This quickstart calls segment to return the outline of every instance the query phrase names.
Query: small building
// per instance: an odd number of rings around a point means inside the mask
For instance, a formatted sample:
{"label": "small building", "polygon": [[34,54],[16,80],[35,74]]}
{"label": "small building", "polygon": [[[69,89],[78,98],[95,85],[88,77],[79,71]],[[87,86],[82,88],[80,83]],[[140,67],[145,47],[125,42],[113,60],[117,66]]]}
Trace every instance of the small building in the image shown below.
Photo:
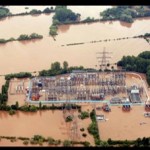
{"label": "small building", "polygon": [[132,87],[128,90],[129,96],[129,98],[132,103],[141,103],[140,92],[137,86],[133,85],[135,86],[130,86]]}
{"label": "small building", "polygon": [[121,102],[126,104],[127,103],[131,102],[130,101],[129,98],[127,98],[125,97],[121,99]]}
{"label": "small building", "polygon": [[150,112],[147,112],[145,113],[144,114],[145,117],[150,117]]}
{"label": "small building", "polygon": [[113,97],[110,101],[111,104],[118,104],[122,103],[121,98],[117,97]]}
{"label": "small building", "polygon": [[104,120],[104,115],[96,115],[96,119],[99,120]]}

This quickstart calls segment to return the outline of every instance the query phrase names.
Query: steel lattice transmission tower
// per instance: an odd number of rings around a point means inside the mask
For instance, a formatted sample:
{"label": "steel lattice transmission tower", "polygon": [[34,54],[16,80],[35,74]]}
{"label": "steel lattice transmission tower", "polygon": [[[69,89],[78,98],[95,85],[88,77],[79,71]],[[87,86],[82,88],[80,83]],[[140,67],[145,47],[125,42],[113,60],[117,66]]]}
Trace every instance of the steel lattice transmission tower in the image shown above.
{"label": "steel lattice transmission tower", "polygon": [[108,56],[108,54],[112,54],[112,52],[108,52],[105,50],[105,46],[103,52],[98,52],[95,54],[99,54],[102,56],[97,56],[99,67],[100,65],[100,69],[104,71],[106,68],[107,70],[107,64],[109,63],[109,59],[112,57]]}

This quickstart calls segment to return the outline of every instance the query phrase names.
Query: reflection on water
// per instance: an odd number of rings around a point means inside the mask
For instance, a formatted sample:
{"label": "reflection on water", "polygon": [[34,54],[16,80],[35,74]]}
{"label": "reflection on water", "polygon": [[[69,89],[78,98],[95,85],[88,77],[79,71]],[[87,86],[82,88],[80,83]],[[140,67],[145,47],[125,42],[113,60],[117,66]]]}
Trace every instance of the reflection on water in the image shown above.
{"label": "reflection on water", "polygon": [[68,31],[70,27],[70,25],[61,25],[60,27],[59,25],[58,32],[60,31],[60,33],[64,33]]}
{"label": "reflection on water", "polygon": [[128,28],[132,28],[131,27],[133,23],[128,23],[120,21],[120,25]]}

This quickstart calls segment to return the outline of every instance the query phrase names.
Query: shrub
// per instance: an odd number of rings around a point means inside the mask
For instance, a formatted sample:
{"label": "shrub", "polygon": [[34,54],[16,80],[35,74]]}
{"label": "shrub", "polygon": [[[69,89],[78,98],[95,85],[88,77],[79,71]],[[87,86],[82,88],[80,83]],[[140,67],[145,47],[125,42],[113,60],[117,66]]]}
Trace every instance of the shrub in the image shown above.
{"label": "shrub", "polygon": [[26,140],[24,141],[23,142],[24,145],[28,145],[29,142]]}
{"label": "shrub", "polygon": [[32,15],[37,14],[41,14],[41,11],[40,10],[32,9],[30,12],[30,14],[34,14]]}
{"label": "shrub", "polygon": [[33,139],[31,139],[30,142],[30,144],[38,144],[38,141],[36,141]]}
{"label": "shrub", "polygon": [[89,147],[90,145],[91,144],[87,141],[80,143],[82,144],[86,147]]}
{"label": "shrub", "polygon": [[29,140],[31,138],[23,137],[18,137],[18,139],[23,140]]}
{"label": "shrub", "polygon": [[49,137],[48,138],[48,144],[50,145],[54,144],[55,140],[53,138]]}
{"label": "shrub", "polygon": [[68,147],[72,145],[71,142],[72,141],[65,140],[63,143],[64,148],[65,147]]}
{"label": "shrub", "polygon": [[85,137],[88,135],[85,133],[83,133],[82,136]]}
{"label": "shrub", "polygon": [[33,105],[32,104],[29,110],[32,112],[36,112],[37,111],[37,107]]}
{"label": "shrub", "polygon": [[43,109],[47,109],[47,105],[43,105],[42,108]]}
{"label": "shrub", "polygon": [[82,132],[86,130],[83,128],[81,128],[80,131],[82,131]]}
{"label": "shrub", "polygon": [[82,120],[83,119],[88,118],[89,117],[89,113],[85,111],[80,113],[82,114],[79,116]]}
{"label": "shrub", "polygon": [[67,116],[66,120],[64,121],[68,122],[71,122],[73,120],[72,116]]}
{"label": "shrub", "polygon": [[9,114],[12,115],[14,115],[16,113],[15,110],[11,109],[10,111],[9,109]]}
{"label": "shrub", "polygon": [[57,145],[61,144],[61,140],[55,140],[54,145]]}
{"label": "shrub", "polygon": [[43,13],[51,13],[53,11],[51,9],[47,7],[47,9],[46,7],[43,11]]}

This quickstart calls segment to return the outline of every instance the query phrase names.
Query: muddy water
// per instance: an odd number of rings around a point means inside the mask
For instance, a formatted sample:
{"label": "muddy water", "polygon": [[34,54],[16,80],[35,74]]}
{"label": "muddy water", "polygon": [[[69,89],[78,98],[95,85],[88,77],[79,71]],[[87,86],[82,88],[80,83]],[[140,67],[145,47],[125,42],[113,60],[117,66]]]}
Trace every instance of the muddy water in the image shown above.
{"label": "muddy water", "polygon": [[31,15],[25,16],[18,16],[6,18],[4,20],[0,20],[0,34],[1,32],[0,38],[4,38],[7,39],[11,37],[12,37],[16,38],[20,36],[18,35],[24,34],[28,34],[34,33],[34,32],[44,36],[48,36],[49,34],[49,28],[52,23],[52,18],[54,14],[40,14],[42,15],[38,15],[32,16]]}
{"label": "muddy water", "polygon": [[81,14],[81,20],[86,19],[88,17],[94,17],[95,19],[99,19],[100,17],[100,12],[104,11],[104,10],[113,7],[111,6],[68,6],[67,8],[71,9],[73,12]]}
{"label": "muddy water", "polygon": [[[18,41],[0,45],[0,59],[1,61],[0,66],[1,70],[1,74],[11,73],[23,71],[35,71],[49,68],[51,63],[55,61],[63,62],[65,59],[71,65],[82,65],[86,67],[93,67],[93,68],[97,65],[96,54],[97,51],[102,51],[105,46],[107,50],[113,52],[112,57],[109,63],[114,63],[121,59],[123,55],[133,55],[137,56],[141,52],[150,49],[149,44],[145,40],[141,39],[133,39],[117,41],[106,42],[98,43],[88,43],[91,41],[97,40],[111,39],[115,38],[132,36],[142,34],[149,32],[150,28],[150,23],[149,18],[141,19],[137,19],[133,24],[123,23],[118,21],[110,22],[96,23],[86,24],[72,25],[60,26],[58,31],[59,35],[57,36],[55,41],[50,37],[48,37],[49,27],[52,21],[52,16],[55,14],[45,15],[43,14],[39,16],[21,16],[8,18],[0,21],[1,29],[0,27],[1,38],[18,37],[21,33],[30,34],[35,32],[44,36],[43,40],[39,40],[24,42],[18,42]],[[75,42],[85,42],[86,44],[82,45],[70,46],[60,46]],[[92,10],[95,12],[98,8]],[[92,9],[94,6],[88,8]],[[83,6],[79,8],[82,10]],[[93,12],[88,11],[89,14]],[[72,5],[68,7],[73,7]]]}
{"label": "muddy water", "polygon": [[[98,123],[100,132],[100,136],[102,140],[108,140],[108,138],[110,138],[114,140],[126,140],[126,139],[130,140],[134,140],[138,138],[149,137],[150,133],[149,127],[150,123],[150,122],[149,118],[144,117],[143,113],[145,112],[143,107],[139,106],[134,106],[130,112],[124,112],[123,113],[122,108],[118,108],[117,106],[115,106],[111,107],[112,111],[110,113],[106,113],[101,111],[97,112],[97,114],[104,114],[108,121],[103,121]],[[144,125],[139,123],[143,123],[144,121]]]}
{"label": "muddy water", "polygon": [[51,112],[53,111],[47,111],[34,113],[30,113],[16,112],[18,113],[13,116],[11,116],[7,113],[9,112],[2,112],[1,110],[0,115],[0,120],[1,118],[0,127],[0,134],[2,135],[9,136],[13,136],[20,137],[18,136],[27,137],[32,137],[36,134],[43,135],[44,137],[48,137],[50,136],[54,138],[55,139],[66,139],[68,138],[66,134],[62,134],[62,132],[60,128],[62,124],[63,118],[62,112],[60,111]]}
{"label": "muddy water", "polygon": [[[95,68],[95,65],[97,65],[96,52],[101,51],[102,51],[105,46],[107,50],[113,52],[110,62],[113,63],[117,61],[122,58],[123,55],[137,55],[141,52],[145,50],[149,50],[149,45],[145,40],[141,39],[122,40],[122,41],[109,42],[93,44],[87,44],[75,46],[61,47],[62,41],[59,40],[55,42],[50,38],[46,36],[43,40],[35,41],[36,42],[31,41],[27,43],[15,42],[6,44],[5,46],[0,46],[0,59],[1,61],[0,66],[1,70],[1,74],[14,73],[14,72],[27,71],[36,71],[40,70],[47,69],[49,68],[51,63],[57,61],[61,62],[62,63],[65,59],[70,65],[71,66],[77,66],[82,65],[86,67],[91,67]],[[65,42],[66,38],[64,38]]]}
{"label": "muddy water", "polygon": [[[65,121],[63,117],[63,113],[64,112],[56,110],[58,111],[39,111],[35,113],[23,112],[18,112],[15,115],[11,116],[6,112],[1,111],[0,114],[0,120],[1,118],[0,127],[0,135],[6,136],[27,137],[32,137],[35,135],[41,135],[45,137],[53,137],[54,139],[69,140],[71,138],[68,133],[69,133],[71,129],[70,127],[74,128],[73,127],[73,124],[67,123]],[[88,133],[87,128],[91,122],[90,118],[86,119],[81,121],[81,120],[77,118],[78,131],[77,131],[79,138],[80,141],[88,141],[92,144],[90,145],[94,145],[94,141],[93,136]],[[78,129],[83,128],[84,128],[87,136],[86,138],[82,136],[83,133]],[[4,144],[5,146],[5,143],[2,144],[3,145]],[[78,139],[75,140],[78,141]],[[1,145],[1,141],[0,144]]]}
{"label": "muddy water", "polygon": [[[100,12],[101,12],[108,8],[110,8],[113,6],[67,6],[67,8],[72,10],[73,12],[81,14],[81,20],[82,20],[88,17],[94,17],[95,19],[99,19],[100,17]],[[49,7],[50,8],[51,6],[18,6],[20,7],[16,6],[7,6],[7,7],[10,11],[10,12],[14,14],[18,13],[29,12],[33,9],[41,10],[42,12],[45,8]],[[28,9],[25,9],[25,7],[28,7]],[[53,6],[51,7],[55,8],[55,6]]]}

